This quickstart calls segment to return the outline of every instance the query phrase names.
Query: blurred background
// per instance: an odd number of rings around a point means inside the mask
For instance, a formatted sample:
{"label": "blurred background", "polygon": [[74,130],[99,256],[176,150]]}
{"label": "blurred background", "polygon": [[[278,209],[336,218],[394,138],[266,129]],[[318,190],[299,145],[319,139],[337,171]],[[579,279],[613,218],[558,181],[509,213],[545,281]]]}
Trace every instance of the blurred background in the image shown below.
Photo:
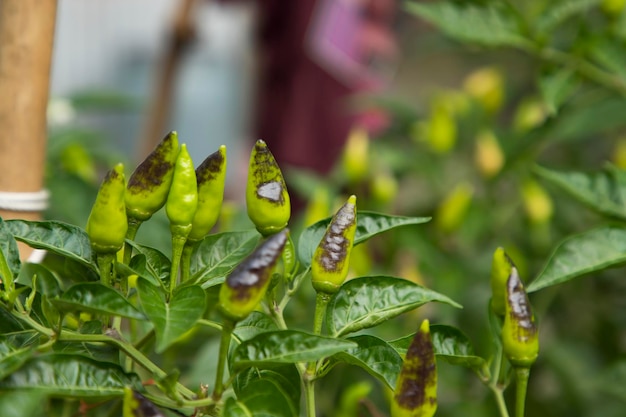
{"label": "blurred background", "polygon": [[[358,194],[359,208],[409,216],[434,216],[429,224],[395,231],[356,248],[352,263],[353,275],[387,274],[405,277],[447,295],[464,305],[462,312],[430,305],[380,330],[388,341],[413,332],[422,317],[461,328],[474,343],[478,355],[491,355],[487,316],[491,257],[497,246],[504,246],[527,282],[539,274],[556,245],[566,237],[612,221],[579,205],[536,175],[536,165],[562,170],[599,171],[609,162],[619,169],[626,169],[626,11],[621,0],[429,1],[360,3],[347,1],[194,2],[190,13],[182,0],[59,0],[54,48],[49,119],[47,186],[53,194],[47,217],[84,225],[103,172],[120,159],[132,168],[168,130],[177,130],[197,163],[224,143],[229,155],[227,199],[217,231],[249,227],[242,202],[248,155],[255,139],[266,139],[285,173],[290,192],[296,202],[295,231],[331,214],[347,194]],[[623,416],[626,403],[626,325],[623,269],[614,269],[531,295],[541,327],[541,356],[530,378],[528,416]],[[496,416],[495,405],[488,391],[469,370],[440,365],[439,416]],[[342,415],[336,405],[360,382],[372,384],[358,415],[369,415],[365,408],[385,410],[384,392],[370,376],[340,367],[321,383],[323,416]],[[138,237],[167,250],[167,221],[158,216]],[[299,311],[287,311],[295,323],[309,320],[305,298]],[[165,103],[168,108],[161,114],[153,107]]]}

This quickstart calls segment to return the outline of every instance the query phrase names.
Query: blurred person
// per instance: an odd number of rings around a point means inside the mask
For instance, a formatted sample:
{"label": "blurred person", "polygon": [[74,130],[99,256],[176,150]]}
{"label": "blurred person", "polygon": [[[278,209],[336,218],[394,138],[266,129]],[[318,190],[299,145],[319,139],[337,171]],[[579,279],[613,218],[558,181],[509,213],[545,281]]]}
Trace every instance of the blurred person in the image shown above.
{"label": "blurred person", "polygon": [[386,125],[385,115],[374,111],[357,112],[349,105],[349,98],[358,93],[380,91],[389,81],[389,71],[397,53],[392,28],[395,12],[395,0],[258,0],[258,26],[259,70],[256,98],[254,139],[264,139],[281,166],[292,166],[309,169],[325,175],[335,164],[350,130],[356,125],[364,127],[373,133],[381,129]]}

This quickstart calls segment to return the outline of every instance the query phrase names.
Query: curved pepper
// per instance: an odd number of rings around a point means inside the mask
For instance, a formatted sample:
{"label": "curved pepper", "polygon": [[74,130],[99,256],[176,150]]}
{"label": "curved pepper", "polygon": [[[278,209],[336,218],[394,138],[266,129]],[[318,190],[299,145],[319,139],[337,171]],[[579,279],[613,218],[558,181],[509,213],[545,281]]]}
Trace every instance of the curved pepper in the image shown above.
{"label": "curved pepper", "polygon": [[258,140],[255,145],[250,157],[246,193],[246,202],[248,216],[262,235],[266,236],[278,232],[286,227],[289,221],[291,213],[290,199],[282,173],[276,161],[263,140]]}
{"label": "curved pepper", "polygon": [[107,174],[101,185],[87,222],[86,230],[93,249],[97,254],[114,253],[121,249],[124,243],[128,227],[126,210],[125,205],[125,193],[126,187],[123,164],[119,163],[112,169]]}
{"label": "curved pepper", "polygon": [[248,316],[257,306],[266,293],[272,272],[280,256],[288,238],[289,232],[287,228],[269,237],[250,255],[233,270],[226,278],[220,289],[218,308],[229,319],[239,321]]}
{"label": "curved pepper", "polygon": [[527,294],[520,279],[516,268],[512,267],[511,273],[506,284],[505,313],[502,334],[503,350],[505,355],[511,364],[516,367],[529,367],[537,359],[539,348],[538,329]]}
{"label": "curved pepper", "polygon": [[129,179],[126,194],[126,209],[129,217],[141,221],[147,220],[165,204],[171,185],[175,164],[179,151],[179,144],[176,132],[170,132],[135,170]]}
{"label": "curved pepper", "polygon": [[331,294],[336,293],[344,281],[349,271],[349,260],[353,245],[357,226],[356,211],[356,196],[352,195],[333,217],[321,241],[314,253],[311,268],[313,286],[316,291]]}
{"label": "curved pepper", "polygon": [[196,175],[192,160],[186,148],[186,144],[182,144],[175,165],[174,173],[169,193],[167,197],[166,206],[166,213],[172,227],[180,227],[190,229],[198,204],[198,192]]}
{"label": "curved pepper", "polygon": [[506,284],[512,270],[515,265],[506,253],[503,248],[498,247],[493,255],[491,273],[491,280],[490,278],[492,292],[491,305],[492,311],[499,316],[503,317],[505,314]]}
{"label": "curved pepper", "polygon": [[435,414],[437,407],[437,373],[435,355],[428,320],[424,320],[414,337],[407,351],[402,368],[396,383],[395,393],[391,405],[391,417],[431,417]]}
{"label": "curved pepper", "polygon": [[218,219],[223,200],[227,164],[226,155],[226,148],[223,144],[218,150],[207,157],[198,167],[195,172],[197,178],[198,200],[198,205],[192,223],[192,228],[188,238],[192,241],[196,241],[205,237],[214,226]]}

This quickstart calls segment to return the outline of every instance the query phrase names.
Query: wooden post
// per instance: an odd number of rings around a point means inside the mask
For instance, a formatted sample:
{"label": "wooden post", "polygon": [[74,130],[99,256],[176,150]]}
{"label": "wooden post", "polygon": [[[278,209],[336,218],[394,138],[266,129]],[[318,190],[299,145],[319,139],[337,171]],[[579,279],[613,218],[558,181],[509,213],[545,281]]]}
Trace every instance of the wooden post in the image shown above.
{"label": "wooden post", "polygon": [[[57,0],[0,0],[0,97],[0,166],[2,170],[0,177],[0,192],[37,192],[43,189],[47,130],[46,113],[48,100],[51,60],[56,14]],[[40,219],[41,212],[6,210],[0,210],[0,217],[5,218]]]}

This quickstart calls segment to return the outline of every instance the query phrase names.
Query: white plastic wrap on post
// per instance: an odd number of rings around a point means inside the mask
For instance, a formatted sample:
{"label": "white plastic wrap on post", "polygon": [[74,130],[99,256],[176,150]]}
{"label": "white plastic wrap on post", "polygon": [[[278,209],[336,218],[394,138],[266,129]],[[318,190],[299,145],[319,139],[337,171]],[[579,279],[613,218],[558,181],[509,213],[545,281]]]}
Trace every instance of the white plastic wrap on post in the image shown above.
{"label": "white plastic wrap on post", "polygon": [[5,210],[23,212],[37,212],[46,210],[48,208],[49,194],[48,190],[43,189],[36,192],[12,192],[0,191],[0,209]]}

